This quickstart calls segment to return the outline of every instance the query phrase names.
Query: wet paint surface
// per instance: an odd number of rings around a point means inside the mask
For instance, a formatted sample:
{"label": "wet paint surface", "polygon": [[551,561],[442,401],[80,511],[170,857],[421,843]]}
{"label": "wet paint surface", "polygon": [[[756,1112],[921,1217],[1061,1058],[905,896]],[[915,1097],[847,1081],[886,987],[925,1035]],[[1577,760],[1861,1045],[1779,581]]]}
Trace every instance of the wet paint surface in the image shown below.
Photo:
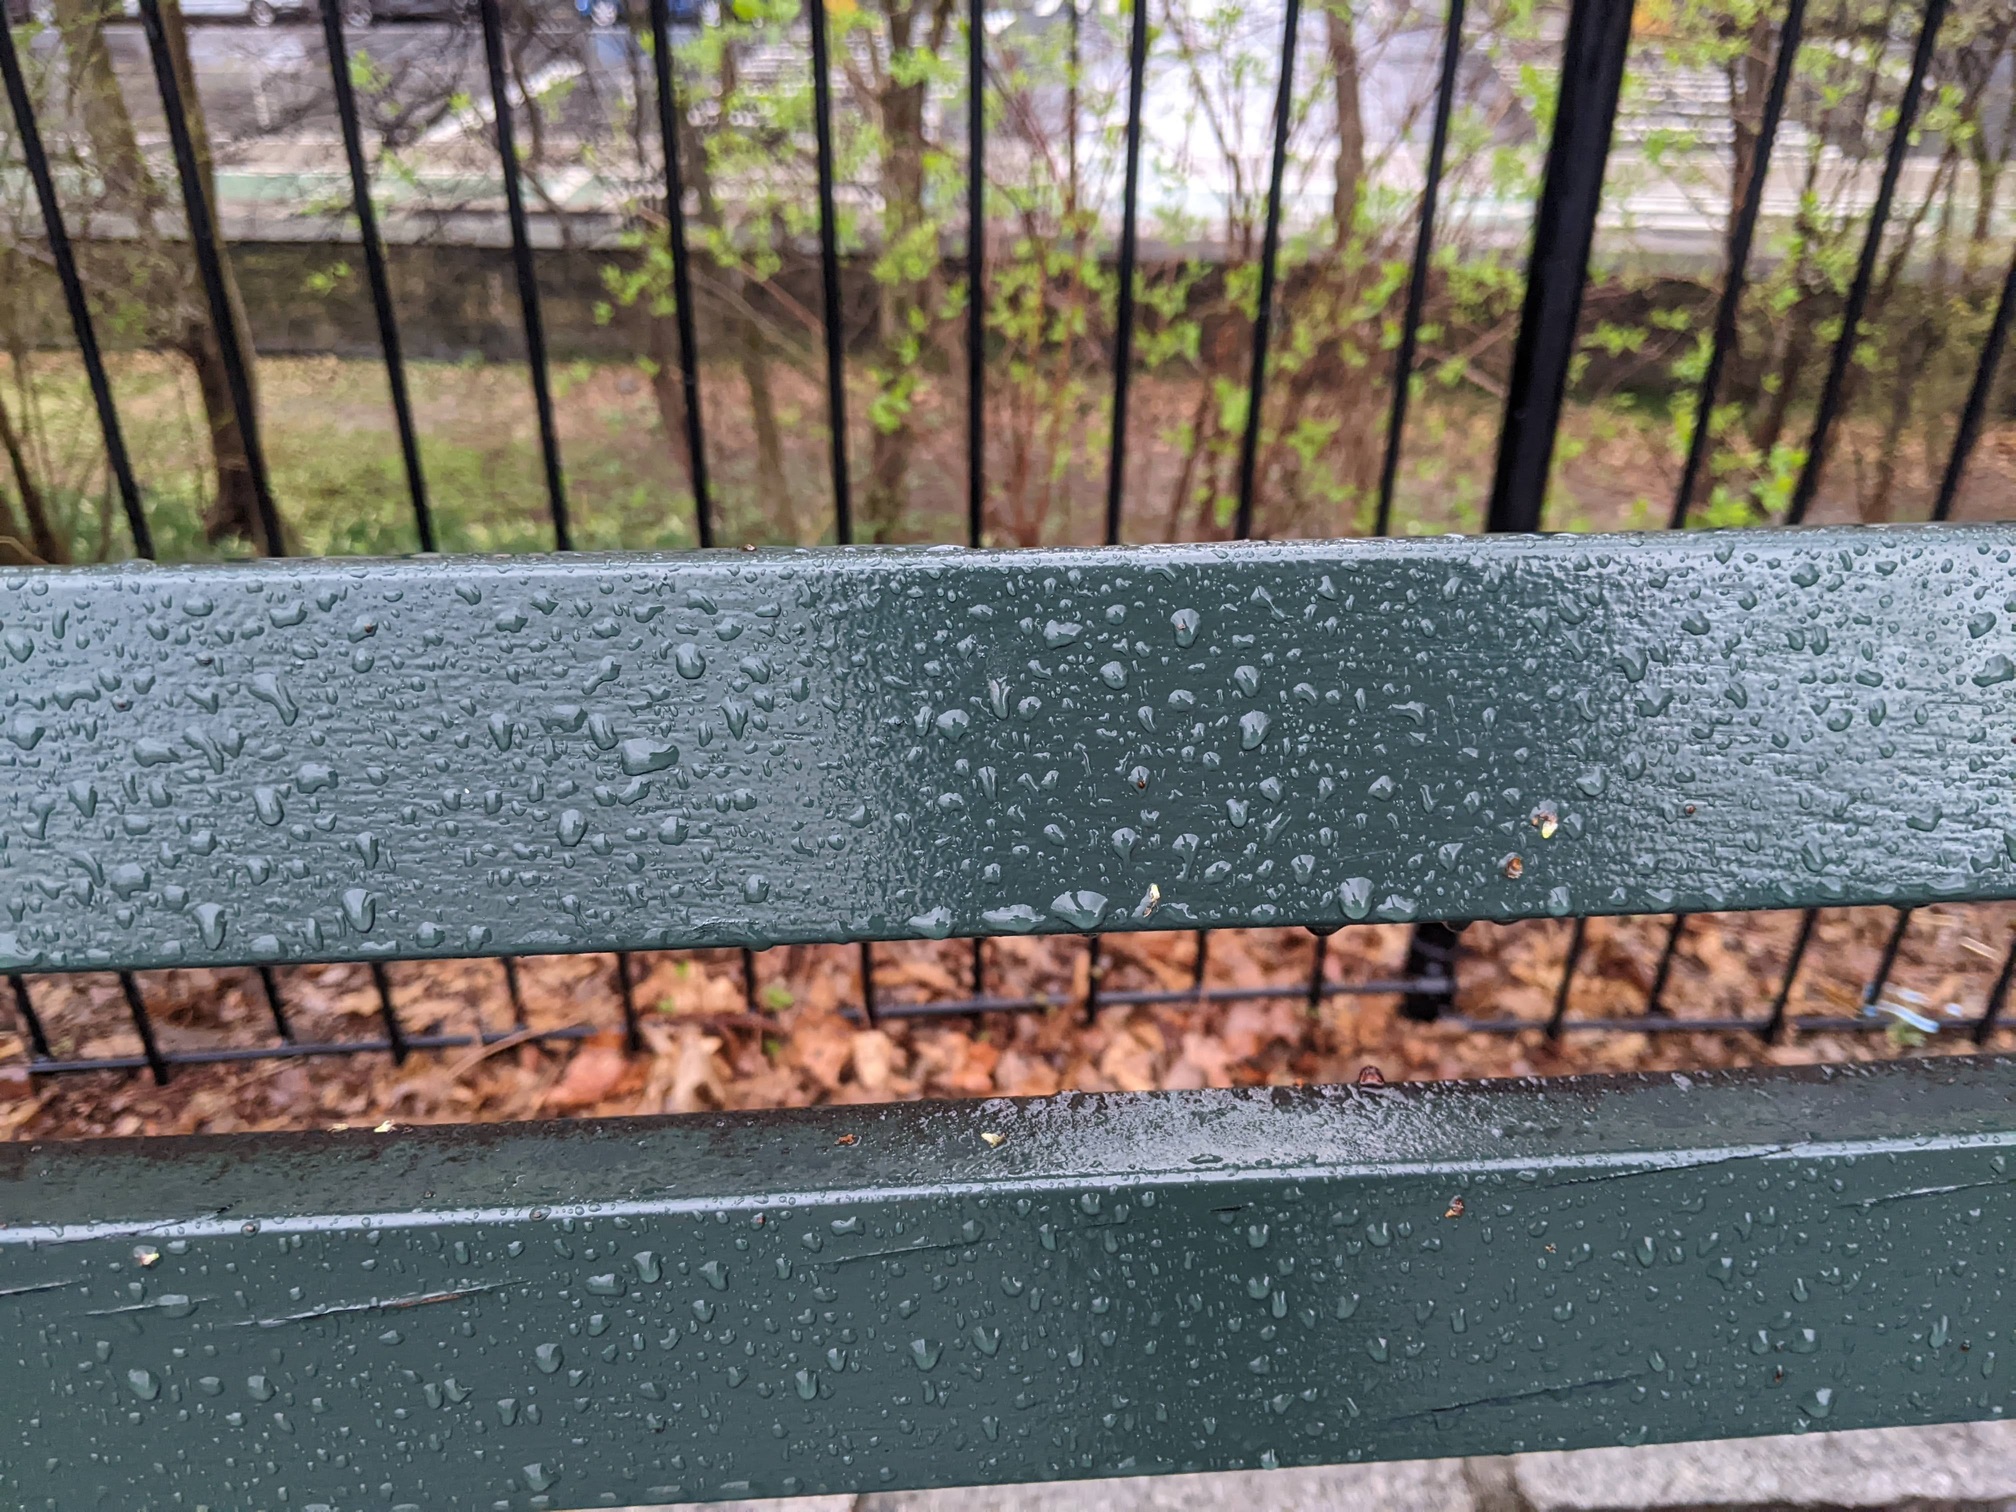
{"label": "wet paint surface", "polygon": [[484,1129],[12,1147],[0,1162],[0,1359],[6,1362],[0,1484],[15,1505],[529,1509],[1554,1448],[1999,1416],[2008,1406],[2011,1067],[1954,1059],[1861,1069],[1462,1087],[1170,1094]]}
{"label": "wet paint surface", "polygon": [[433,956],[989,933],[1727,909],[2016,893],[2014,529],[1956,528],[993,553],[882,550],[14,572],[0,602],[0,965],[20,969]]}

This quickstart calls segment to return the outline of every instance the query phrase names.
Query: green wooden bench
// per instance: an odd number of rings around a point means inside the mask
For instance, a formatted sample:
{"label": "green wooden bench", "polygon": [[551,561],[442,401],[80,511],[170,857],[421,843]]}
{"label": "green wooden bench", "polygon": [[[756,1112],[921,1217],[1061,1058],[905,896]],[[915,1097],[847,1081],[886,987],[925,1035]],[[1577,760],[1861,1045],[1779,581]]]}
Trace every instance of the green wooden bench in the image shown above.
{"label": "green wooden bench", "polygon": [[[0,595],[0,968],[28,972],[1064,932],[1928,902],[2016,895],[2016,527],[1028,551],[855,550],[13,572]],[[1181,1093],[512,1127],[3,1147],[0,1157],[0,1495],[22,1507],[552,1508],[1550,1448],[1996,1417],[2008,1402],[2016,1076],[2002,1060],[1949,1058],[1859,1068],[1510,1084]]]}

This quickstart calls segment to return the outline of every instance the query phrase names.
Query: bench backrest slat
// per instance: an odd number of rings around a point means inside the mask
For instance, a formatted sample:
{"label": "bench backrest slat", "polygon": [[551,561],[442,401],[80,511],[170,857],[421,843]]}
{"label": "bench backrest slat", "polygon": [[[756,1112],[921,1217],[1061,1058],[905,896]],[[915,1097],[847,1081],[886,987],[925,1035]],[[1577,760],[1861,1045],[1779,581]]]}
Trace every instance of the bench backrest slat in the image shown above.
{"label": "bench backrest slat", "polygon": [[554,1509],[1469,1454],[1986,1418],[2006,1404],[1983,1368],[2008,1339],[2016,1067],[1944,1058],[1899,1065],[1432,1088],[1211,1091],[385,1132],[0,1146],[0,1357],[16,1363],[0,1386],[0,1496],[10,1506]]}
{"label": "bench backrest slat", "polygon": [[51,970],[1087,930],[1752,908],[2016,895],[2015,528],[1985,527],[993,553],[925,549],[115,568],[15,574],[0,600],[0,967]]}

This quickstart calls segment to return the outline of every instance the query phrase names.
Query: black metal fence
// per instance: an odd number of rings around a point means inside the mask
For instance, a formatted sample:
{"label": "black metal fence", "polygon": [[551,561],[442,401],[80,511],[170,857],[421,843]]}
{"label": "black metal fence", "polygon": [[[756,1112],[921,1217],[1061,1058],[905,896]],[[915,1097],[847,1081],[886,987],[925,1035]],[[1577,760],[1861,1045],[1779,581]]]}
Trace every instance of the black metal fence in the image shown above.
{"label": "black metal fence", "polygon": [[[1540,529],[1632,32],[1632,0],[1572,0],[1486,525],[1491,532]],[[1083,1013],[1119,1005],[1401,994],[1405,1017],[1489,1033],[1529,1031],[1739,1032],[1776,1040],[1788,1031],[1788,1005],[1814,935],[1817,910],[1802,914],[1776,993],[1763,1013],[1714,1020],[1672,1015],[1665,998],[1688,918],[1672,918],[1642,1017],[1571,1018],[1568,999],[1587,939],[1586,920],[1574,920],[1549,1019],[1455,1018],[1451,1006],[1460,958],[1460,926],[1418,925],[1403,974],[1391,979],[1335,982],[1326,975],[1327,931],[1313,931],[1310,972],[1299,985],[1207,988],[1208,938],[1198,935],[1190,990],[1101,991],[1100,941],[1092,936]],[[372,964],[383,1032],[375,1039],[310,1042],[296,1037],[281,971],[258,968],[274,1036],[266,1045],[179,1051],[161,1046],[139,978],[120,976],[140,1055],[59,1056],[23,976],[9,978],[37,1073],[144,1069],[165,1083],[176,1066],[337,1054],[390,1053],[590,1036],[594,1025],[528,1030],[516,962],[500,962],[516,1026],[495,1034],[409,1034],[384,965]],[[242,334],[229,301],[217,209],[208,199],[160,0],[136,0],[172,146],[188,234],[223,360],[255,496],[261,550],[283,553],[286,539],[266,468]],[[150,529],[15,38],[0,26],[0,69],[135,553],[154,556]],[[1788,512],[1790,524],[1803,520],[1828,462],[1897,184],[1919,115],[1948,0],[1925,0],[1910,66]],[[554,547],[569,551],[572,537],[533,249],[514,133],[499,0],[477,3]],[[1684,529],[1694,504],[1779,126],[1783,118],[1808,0],[1786,0],[1750,172],[1731,224],[1709,355],[1694,399],[1695,426],[1668,523]],[[419,549],[433,551],[436,537],[351,77],[340,0],[320,0],[322,31]],[[699,544],[716,545],[680,155],[681,111],[672,59],[672,0],[647,0],[689,466]],[[829,29],[825,0],[808,0],[817,170],[819,267],[835,537],[852,543]],[[1387,533],[1428,284],[1464,30],[1464,0],[1448,0],[1405,308],[1396,346],[1375,529]],[[1121,540],[1135,323],[1143,101],[1150,29],[1144,0],[1135,0],[1128,22],[1125,146],[1104,538]],[[1300,1],[1286,0],[1234,525],[1239,539],[1253,535],[1258,455],[1280,256]],[[981,544],[984,500],[984,100],[989,74],[982,0],[969,0],[966,19],[969,168],[966,334],[968,543]],[[2016,261],[2011,262],[1945,465],[1931,518],[1946,520],[1982,429],[2016,301]],[[1055,1010],[1054,997],[990,995],[985,941],[973,941],[970,997],[945,1001],[893,1002],[877,989],[873,947],[859,945],[859,1014],[867,1020]],[[1980,1006],[1948,1026],[1984,1042],[1999,1023],[2016,963],[2013,944]],[[1914,915],[1901,910],[1861,999],[1866,1009],[1880,1001]],[[628,1042],[641,1045],[632,961],[619,955],[614,980]],[[1802,1031],[1870,1031],[1888,1021],[1869,1013],[1796,1019]],[[745,950],[742,969],[749,1008],[757,1011],[758,968]]]}

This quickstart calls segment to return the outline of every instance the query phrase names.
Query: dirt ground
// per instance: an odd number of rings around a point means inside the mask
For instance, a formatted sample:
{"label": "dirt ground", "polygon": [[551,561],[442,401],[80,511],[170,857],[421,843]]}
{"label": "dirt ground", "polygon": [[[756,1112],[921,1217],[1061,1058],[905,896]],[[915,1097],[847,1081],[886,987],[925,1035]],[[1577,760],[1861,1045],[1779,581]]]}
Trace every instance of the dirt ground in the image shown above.
{"label": "dirt ground", "polygon": [[[1088,951],[1078,939],[1006,939],[986,945],[989,993],[1047,998],[1048,1010],[945,1018],[896,1018],[890,1005],[965,998],[972,987],[968,942],[876,947],[880,1025],[865,1022],[854,947],[786,947],[758,954],[753,1009],[738,951],[638,955],[630,963],[644,1050],[626,1054],[613,956],[526,958],[518,967],[526,1025],[518,1031],[500,962],[454,961],[387,968],[406,1036],[505,1036],[499,1042],[416,1050],[399,1066],[383,1051],[179,1067],[165,1089],[142,1073],[98,1072],[29,1078],[25,1036],[11,1016],[0,1038],[0,1135],[20,1139],[587,1116],[933,1098],[1347,1081],[1373,1067],[1388,1081],[1777,1064],[1966,1052],[2016,925],[2016,904],[1929,907],[1915,914],[1885,1000],[1935,1026],[1929,1035],[1885,1009],[1865,1032],[1800,1032],[1799,1019],[1855,1014],[1896,915],[1881,908],[1823,913],[1789,1004],[1793,1030],[1774,1046],[1753,1033],[1675,1031],[1640,1017],[1669,926],[1663,917],[1592,921],[1569,1001],[1570,1032],[1551,1042],[1542,1029],[1554,1003],[1570,927],[1564,920],[1470,928],[1458,966],[1458,1018],[1531,1024],[1512,1033],[1406,1021],[1395,993],[1328,994],[1313,1008],[1307,996],[1313,938],[1300,930],[1222,931],[1209,936],[1207,989],[1282,988],[1281,995],[1225,1002],[1193,998],[1194,935],[1106,936],[1100,990],[1183,993],[1177,1001],[1107,1005],[1087,1022]],[[1799,918],[1795,913],[1699,916],[1685,934],[1665,998],[1673,1021],[1767,1016]],[[276,1045],[272,1012],[253,972],[148,973],[141,984],[163,1048],[171,1052]],[[32,997],[60,1057],[136,1055],[140,1047],[115,977],[32,978]],[[286,968],[277,975],[293,1031],[304,1045],[381,1037],[379,998],[367,966]],[[1405,961],[1405,928],[1363,925],[1330,937],[1323,965],[1331,985],[1394,979]],[[1649,1028],[1573,1030],[1572,1025],[1642,1020]],[[542,1042],[525,1036],[560,1028],[583,1037]]]}

